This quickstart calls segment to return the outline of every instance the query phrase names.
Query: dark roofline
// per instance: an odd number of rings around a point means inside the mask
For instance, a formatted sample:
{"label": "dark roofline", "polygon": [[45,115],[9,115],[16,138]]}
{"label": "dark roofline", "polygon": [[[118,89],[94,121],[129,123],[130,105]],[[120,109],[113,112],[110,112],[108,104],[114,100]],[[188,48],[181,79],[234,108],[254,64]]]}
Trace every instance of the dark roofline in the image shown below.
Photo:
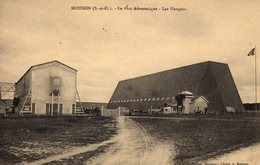
{"label": "dark roofline", "polygon": [[29,68],[23,75],[15,84],[19,83],[20,80],[34,67],[40,66],[43,65],[55,62],[59,63],[77,72],[77,70],[65,64],[60,62],[61,61],[54,60],[52,61],[51,61],[39,64],[34,65]]}
{"label": "dark roofline", "polygon": [[121,80],[120,79],[119,83],[122,82],[138,78],[148,77],[149,76],[159,74],[165,72],[167,72],[181,69],[192,66],[197,65],[203,64],[205,63],[209,63],[207,64],[212,63],[216,63],[224,65],[229,65],[226,63],[224,63],[212,61],[204,61],[206,62],[201,62],[197,63],[184,66],[178,67],[179,68],[170,69],[166,70],[153,73],[148,74],[135,77],[127,79]]}

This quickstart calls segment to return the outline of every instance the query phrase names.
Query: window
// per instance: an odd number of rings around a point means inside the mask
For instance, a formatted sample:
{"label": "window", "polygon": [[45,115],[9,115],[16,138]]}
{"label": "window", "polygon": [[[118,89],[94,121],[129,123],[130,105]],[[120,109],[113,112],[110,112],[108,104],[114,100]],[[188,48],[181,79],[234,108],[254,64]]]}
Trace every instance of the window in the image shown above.
{"label": "window", "polygon": [[159,98],[155,99],[158,101],[161,99]]}
{"label": "window", "polygon": [[32,103],[32,114],[35,114],[35,103]]}
{"label": "window", "polygon": [[60,114],[62,114],[63,106],[63,104],[60,104],[59,113]]}
{"label": "window", "polygon": [[156,98],[152,98],[152,101],[156,100],[154,99]]}
{"label": "window", "polygon": [[147,101],[146,97],[144,100],[145,101]]}
{"label": "window", "polygon": [[166,97],[162,97],[161,100],[164,100],[165,98]]}
{"label": "window", "polygon": [[148,101],[152,100],[150,99],[152,98],[148,98]]}
{"label": "window", "polygon": [[139,99],[137,99],[137,102],[139,102]]}
{"label": "window", "polygon": [[75,113],[75,104],[72,104],[72,113]]}
{"label": "window", "polygon": [[140,101],[143,101],[143,99],[140,99]]}
{"label": "window", "polygon": [[46,114],[50,114],[50,104],[48,102],[46,105]]}
{"label": "window", "polygon": [[57,115],[59,112],[59,108],[58,110],[59,105],[55,103],[51,106],[53,106],[53,110],[52,114],[55,115]]}

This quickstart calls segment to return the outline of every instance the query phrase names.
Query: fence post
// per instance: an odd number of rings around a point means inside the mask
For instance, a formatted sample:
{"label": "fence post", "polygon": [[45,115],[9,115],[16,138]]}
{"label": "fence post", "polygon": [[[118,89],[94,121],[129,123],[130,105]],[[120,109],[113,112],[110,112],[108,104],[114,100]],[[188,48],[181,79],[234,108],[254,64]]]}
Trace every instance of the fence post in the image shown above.
{"label": "fence post", "polygon": [[105,107],[101,106],[101,116],[105,115],[104,114],[104,108]]}
{"label": "fence post", "polygon": [[118,107],[119,114],[118,114],[120,117],[120,107]]}

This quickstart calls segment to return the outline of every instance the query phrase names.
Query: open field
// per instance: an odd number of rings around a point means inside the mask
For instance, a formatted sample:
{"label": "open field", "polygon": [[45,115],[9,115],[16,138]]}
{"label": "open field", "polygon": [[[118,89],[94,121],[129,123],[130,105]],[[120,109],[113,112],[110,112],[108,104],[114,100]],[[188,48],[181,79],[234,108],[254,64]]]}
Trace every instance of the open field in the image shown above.
{"label": "open field", "polygon": [[174,119],[156,118],[143,118],[133,117],[132,120],[133,120],[141,125],[150,133],[152,137],[156,138],[159,142],[168,143],[172,148],[172,159],[175,164],[188,164],[197,163],[201,160],[205,160],[213,157],[217,155],[232,151],[239,148],[243,146],[248,146],[254,143],[260,142],[260,122],[254,117],[247,117],[243,118],[238,116],[231,119],[229,118],[215,118],[205,117],[196,119],[191,117],[181,119],[181,118]]}
{"label": "open field", "polygon": [[[97,117],[87,118],[89,117],[63,117],[61,118],[28,118],[6,119],[0,119],[0,136],[1,134],[0,143],[0,164],[12,164],[24,162],[30,162],[70,151],[78,147],[85,146],[92,144],[101,142],[109,139],[118,132],[115,126],[116,120],[111,118]],[[90,152],[84,156],[86,159],[94,155],[95,153]],[[98,152],[103,152],[103,148],[99,148]]]}
{"label": "open field", "polygon": [[0,164],[30,163],[35,164],[103,164],[110,165],[121,162],[125,164],[157,164],[163,160],[167,164],[196,164],[201,161],[207,160],[224,153],[230,152],[239,148],[251,145],[260,141],[260,126],[259,117],[251,116],[236,116],[230,117],[210,116],[187,116],[180,115],[175,117],[158,117],[140,116],[120,117],[116,119],[100,117],[82,117],[36,118],[0,119],[0,132],[1,136],[0,143]]}

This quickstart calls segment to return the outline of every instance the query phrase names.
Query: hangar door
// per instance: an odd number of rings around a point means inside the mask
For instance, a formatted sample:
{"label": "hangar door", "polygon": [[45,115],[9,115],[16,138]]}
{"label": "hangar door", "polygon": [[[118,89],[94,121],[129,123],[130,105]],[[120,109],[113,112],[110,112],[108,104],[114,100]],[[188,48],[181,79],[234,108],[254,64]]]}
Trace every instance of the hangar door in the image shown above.
{"label": "hangar door", "polygon": [[60,104],[60,106],[57,105],[59,104],[55,103],[53,105],[53,112],[52,111],[52,104],[51,103],[47,103],[46,106],[46,114],[52,114],[52,113],[54,114],[52,115],[57,115],[62,114],[63,104]]}

